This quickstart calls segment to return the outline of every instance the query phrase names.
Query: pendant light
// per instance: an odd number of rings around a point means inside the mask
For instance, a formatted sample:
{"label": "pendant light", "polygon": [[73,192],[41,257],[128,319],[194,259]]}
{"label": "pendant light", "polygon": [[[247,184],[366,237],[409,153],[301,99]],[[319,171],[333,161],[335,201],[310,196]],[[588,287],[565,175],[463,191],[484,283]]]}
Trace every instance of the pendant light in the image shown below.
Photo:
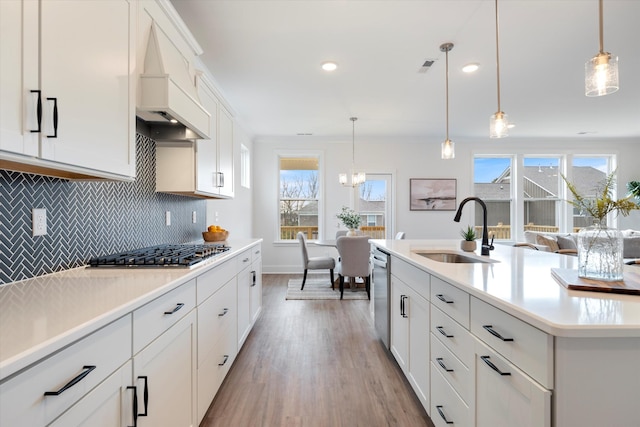
{"label": "pendant light", "polygon": [[453,49],[454,45],[451,43],[445,43],[440,46],[440,50],[446,54],[446,139],[441,145],[441,158],[446,160],[455,158],[455,144],[449,138],[449,67],[448,56],[449,52]]}
{"label": "pendant light", "polygon": [[348,181],[348,174],[344,173],[339,173],[339,181],[341,185],[351,187],[357,187],[362,184],[366,181],[366,176],[365,172],[360,172],[356,171],[355,166],[355,122],[357,119],[357,117],[351,117],[350,119],[352,122],[352,167],[350,172],[351,178],[351,182]]}
{"label": "pendant light", "polygon": [[601,96],[613,93],[619,89],[618,70],[618,57],[612,57],[610,53],[604,51],[603,42],[603,0],[599,0],[599,53],[585,63],[585,95],[590,97]]}
{"label": "pendant light", "polygon": [[496,16],[495,21],[496,27],[495,31],[496,35],[496,53],[497,75],[497,98],[498,110],[490,119],[490,138],[500,138],[508,136],[508,116],[501,110],[500,99],[500,73],[499,50],[499,34],[498,11],[498,0],[495,0],[495,14]]}

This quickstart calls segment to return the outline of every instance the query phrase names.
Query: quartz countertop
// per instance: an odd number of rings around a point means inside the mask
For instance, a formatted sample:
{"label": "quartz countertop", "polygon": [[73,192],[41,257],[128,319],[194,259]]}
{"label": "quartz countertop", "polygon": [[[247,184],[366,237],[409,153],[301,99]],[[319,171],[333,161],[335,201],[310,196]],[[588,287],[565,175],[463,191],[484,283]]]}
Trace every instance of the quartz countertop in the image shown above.
{"label": "quartz countertop", "polygon": [[[554,336],[573,337],[640,337],[640,296],[586,291],[569,290],[556,281],[551,274],[551,268],[577,269],[577,257],[497,244],[489,257],[479,255],[480,249],[472,253],[460,251],[460,240],[371,240],[372,244],[386,250],[397,257],[427,272],[444,280],[478,298]],[[416,253],[422,251],[435,251],[439,250],[458,253],[490,261],[490,263],[444,263],[431,260]],[[634,266],[625,266],[625,271],[637,271],[640,267]],[[393,274],[393,261],[390,268]]]}
{"label": "quartz countertop", "polygon": [[192,269],[168,268],[89,268],[81,267],[0,286],[0,381],[44,357],[68,345],[209,270],[261,241],[261,239],[237,239],[226,242],[232,250],[204,261]]}

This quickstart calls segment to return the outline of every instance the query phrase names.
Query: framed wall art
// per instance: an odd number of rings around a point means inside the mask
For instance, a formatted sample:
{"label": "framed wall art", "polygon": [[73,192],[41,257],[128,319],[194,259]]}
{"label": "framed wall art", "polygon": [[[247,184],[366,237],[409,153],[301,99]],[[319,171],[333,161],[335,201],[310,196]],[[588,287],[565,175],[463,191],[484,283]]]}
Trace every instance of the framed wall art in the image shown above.
{"label": "framed wall art", "polygon": [[410,181],[410,211],[452,211],[456,209],[456,179],[424,179],[412,178]]}

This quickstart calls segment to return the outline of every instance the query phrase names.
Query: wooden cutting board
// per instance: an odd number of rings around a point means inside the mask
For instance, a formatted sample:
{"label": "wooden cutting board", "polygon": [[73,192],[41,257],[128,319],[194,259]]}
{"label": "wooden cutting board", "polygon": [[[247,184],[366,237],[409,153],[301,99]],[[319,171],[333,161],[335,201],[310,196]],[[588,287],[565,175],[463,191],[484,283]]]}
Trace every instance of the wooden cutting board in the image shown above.
{"label": "wooden cutting board", "polygon": [[551,271],[553,277],[568,289],[601,292],[616,293],[634,295],[640,295],[640,268],[635,269],[639,271],[625,271],[623,274],[623,280],[610,282],[604,281],[600,281],[578,277],[578,271],[573,269],[552,268]]}

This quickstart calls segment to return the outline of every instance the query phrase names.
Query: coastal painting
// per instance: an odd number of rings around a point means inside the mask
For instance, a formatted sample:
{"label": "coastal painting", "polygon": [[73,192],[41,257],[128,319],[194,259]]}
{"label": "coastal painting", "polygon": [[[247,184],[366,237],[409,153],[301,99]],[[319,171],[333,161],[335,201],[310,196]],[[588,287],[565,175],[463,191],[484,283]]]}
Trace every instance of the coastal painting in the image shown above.
{"label": "coastal painting", "polygon": [[456,179],[424,179],[412,178],[410,181],[410,210],[415,211],[452,211],[456,209]]}

